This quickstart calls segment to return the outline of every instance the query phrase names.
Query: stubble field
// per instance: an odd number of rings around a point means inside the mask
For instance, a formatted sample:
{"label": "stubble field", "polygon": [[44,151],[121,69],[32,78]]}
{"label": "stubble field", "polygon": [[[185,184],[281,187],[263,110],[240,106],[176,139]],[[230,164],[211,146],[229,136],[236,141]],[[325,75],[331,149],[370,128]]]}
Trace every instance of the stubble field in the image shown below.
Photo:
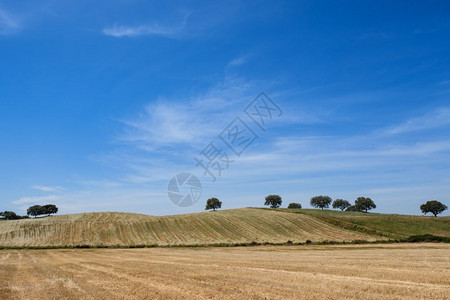
{"label": "stubble field", "polygon": [[224,248],[161,248],[139,249],[72,249],[50,250],[0,250],[0,294],[3,299],[291,299],[450,299],[450,244],[386,244],[385,245],[271,246]]}

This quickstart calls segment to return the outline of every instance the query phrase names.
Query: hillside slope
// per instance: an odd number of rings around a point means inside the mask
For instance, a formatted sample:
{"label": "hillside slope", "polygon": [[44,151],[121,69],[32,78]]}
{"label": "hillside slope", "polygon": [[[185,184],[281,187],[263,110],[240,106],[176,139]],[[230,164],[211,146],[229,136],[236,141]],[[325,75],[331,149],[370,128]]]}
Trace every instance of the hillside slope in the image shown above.
{"label": "hillside slope", "polygon": [[431,216],[415,216],[409,215],[387,214],[352,212],[345,212],[329,210],[305,209],[278,209],[280,211],[305,215],[312,216],[321,220],[339,227],[367,233],[371,234],[380,235],[394,239],[401,239],[416,235],[432,234],[438,236],[450,237],[450,217],[440,217],[436,218]]}
{"label": "hillside slope", "polygon": [[333,241],[369,240],[384,239],[374,235],[343,229],[312,216],[303,214],[290,214],[277,211],[249,208],[159,217],[127,213],[92,213],[56,216],[44,218],[0,222],[0,246],[7,247],[25,247],[29,246],[50,247],[85,245],[94,246],[170,245],[191,245],[225,243],[235,243],[264,242],[281,243],[289,240],[296,242],[333,240]]}

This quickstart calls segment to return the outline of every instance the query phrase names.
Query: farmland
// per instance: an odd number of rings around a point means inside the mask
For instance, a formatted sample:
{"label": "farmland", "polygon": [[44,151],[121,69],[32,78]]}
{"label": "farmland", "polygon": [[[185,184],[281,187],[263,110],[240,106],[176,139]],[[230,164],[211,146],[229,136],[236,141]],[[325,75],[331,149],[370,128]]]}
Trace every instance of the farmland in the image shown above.
{"label": "farmland", "polygon": [[404,215],[388,214],[353,212],[344,212],[331,210],[299,209],[289,210],[283,209],[279,211],[291,213],[296,213],[308,215],[343,228],[351,229],[383,236],[394,239],[400,239],[415,235],[433,234],[439,236],[450,237],[450,217],[441,217],[437,218],[430,216],[420,216]]}
{"label": "farmland", "polygon": [[93,213],[65,215],[42,218],[0,222],[0,247],[66,247],[83,245],[95,247],[100,246],[134,246],[145,245],[156,246],[230,244],[255,242],[260,243],[269,243],[304,242],[308,240],[315,242],[326,241],[345,241],[364,240],[371,241],[387,239],[381,236],[345,229],[320,219],[313,215],[287,213],[265,209],[246,208],[220,211],[158,217],[138,214],[122,213]]}
{"label": "farmland", "polygon": [[270,246],[226,248],[160,248],[138,249],[69,249],[47,250],[0,250],[0,294],[3,299],[129,299],[322,299],[387,299],[447,299],[450,286],[450,244],[388,244],[384,245]]}

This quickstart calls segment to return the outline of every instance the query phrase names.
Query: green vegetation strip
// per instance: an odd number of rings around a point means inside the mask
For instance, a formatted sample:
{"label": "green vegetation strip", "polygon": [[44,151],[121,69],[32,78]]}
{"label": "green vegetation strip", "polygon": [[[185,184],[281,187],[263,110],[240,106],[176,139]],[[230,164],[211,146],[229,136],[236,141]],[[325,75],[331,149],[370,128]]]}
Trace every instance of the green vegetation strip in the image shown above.
{"label": "green vegetation strip", "polygon": [[329,210],[301,209],[275,209],[279,212],[303,214],[312,216],[330,224],[341,228],[368,234],[376,236],[380,236],[392,239],[404,239],[411,236],[431,234],[439,236],[448,236],[450,232],[450,218],[446,217],[441,217],[437,218],[433,217],[418,216],[398,215],[370,213],[352,212],[345,212]]}
{"label": "green vegetation strip", "polygon": [[450,243],[450,238],[426,234],[424,235],[417,235],[402,239],[396,239],[372,241],[361,240],[347,241],[325,241],[315,242],[308,240],[304,243],[298,242],[300,243],[289,241],[282,243],[277,243],[265,242],[261,243],[257,242],[235,243],[221,243],[203,244],[181,245],[160,245],[156,244],[144,245],[77,245],[55,246],[34,246],[16,247],[0,246],[0,250],[32,250],[55,249],[121,249],[144,248],[196,248],[219,247],[238,247],[261,246],[296,246],[319,245],[345,245],[368,244],[382,244],[405,243]]}

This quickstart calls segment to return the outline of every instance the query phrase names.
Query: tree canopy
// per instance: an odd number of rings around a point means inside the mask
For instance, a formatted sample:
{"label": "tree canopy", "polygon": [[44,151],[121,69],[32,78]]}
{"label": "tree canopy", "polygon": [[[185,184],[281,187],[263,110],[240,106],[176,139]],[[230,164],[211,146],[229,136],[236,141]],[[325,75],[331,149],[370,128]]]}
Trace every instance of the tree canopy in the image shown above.
{"label": "tree canopy", "polygon": [[341,199],[337,199],[333,201],[332,206],[335,209],[340,209],[342,211],[346,210],[347,208],[351,206],[351,204],[346,200]]}
{"label": "tree canopy", "polygon": [[54,205],[52,204],[48,204],[43,206],[39,205],[36,205],[32,206],[27,209],[27,215],[35,217],[41,215],[46,215],[48,216],[52,214],[56,214],[58,212],[58,208]]}
{"label": "tree canopy", "polygon": [[313,207],[320,208],[323,210],[324,208],[328,208],[331,203],[332,199],[328,196],[319,195],[321,196],[319,196],[311,197],[310,204]]}
{"label": "tree canopy", "polygon": [[439,214],[446,210],[447,210],[447,206],[440,202],[436,200],[430,200],[432,201],[428,201],[420,206],[421,211],[425,214],[429,212],[433,214],[436,218],[438,214]]}
{"label": "tree canopy", "polygon": [[373,202],[371,198],[362,197],[358,197],[355,202],[355,207],[357,211],[360,211],[367,212],[372,209],[375,209],[376,207],[375,203]]}
{"label": "tree canopy", "polygon": [[0,212],[0,217],[1,217],[6,220],[13,220],[22,219],[22,217],[18,215],[14,212],[10,211],[3,211],[5,212]]}
{"label": "tree canopy", "polygon": [[222,202],[218,199],[213,197],[213,198],[208,199],[207,202],[205,209],[206,210],[208,210],[213,209],[214,211],[219,208],[221,208]]}
{"label": "tree canopy", "polygon": [[52,214],[56,214],[58,211],[58,207],[57,209],[56,205],[51,204],[47,204],[42,207],[42,213],[48,215],[48,216]]}
{"label": "tree canopy", "polygon": [[302,207],[300,203],[290,203],[287,208],[290,209],[301,209]]}
{"label": "tree canopy", "polygon": [[357,212],[358,211],[356,207],[354,206],[356,205],[349,205],[351,206],[347,207],[345,211]]}
{"label": "tree canopy", "polygon": [[282,198],[278,195],[267,195],[269,196],[265,197],[265,201],[264,205],[270,205],[271,208],[277,208],[281,206],[282,202]]}

